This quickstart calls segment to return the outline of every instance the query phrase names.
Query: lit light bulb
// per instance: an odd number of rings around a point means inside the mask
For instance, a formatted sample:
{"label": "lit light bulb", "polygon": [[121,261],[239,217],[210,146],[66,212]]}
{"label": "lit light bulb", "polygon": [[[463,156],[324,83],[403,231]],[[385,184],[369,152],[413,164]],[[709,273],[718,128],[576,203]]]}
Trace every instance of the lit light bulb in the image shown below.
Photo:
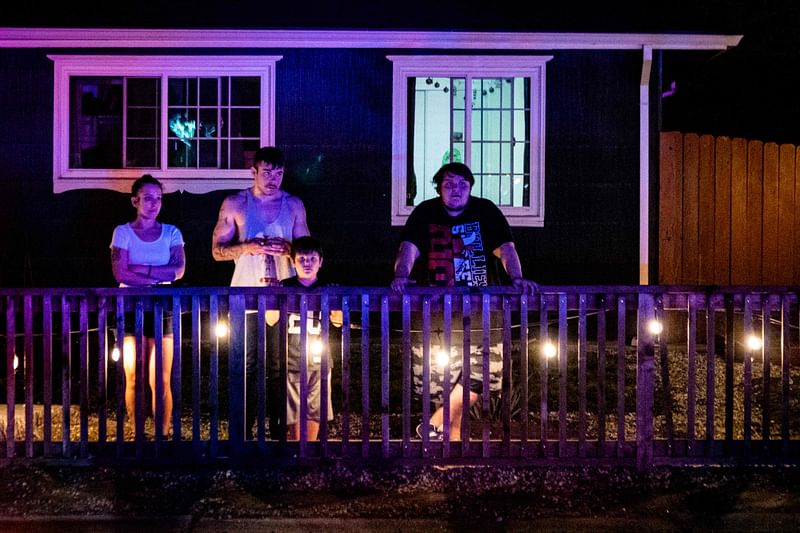
{"label": "lit light bulb", "polygon": [[663,331],[663,325],[660,321],[656,320],[651,320],[648,324],[648,330],[651,334],[656,335],[660,335]]}
{"label": "lit light bulb", "polygon": [[443,350],[441,349],[436,352],[435,359],[436,364],[441,368],[444,368],[449,361],[449,355]]}
{"label": "lit light bulb", "polygon": [[557,349],[555,345],[549,341],[544,343],[542,348],[542,352],[545,357],[550,358],[554,357],[557,353]]}
{"label": "lit light bulb", "polygon": [[13,369],[16,371],[18,369],[19,363],[19,359],[17,355],[15,354],[14,353],[13,360]]}
{"label": "lit light bulb", "polygon": [[320,339],[314,339],[310,344],[309,349],[311,356],[311,360],[313,364],[321,364],[321,355],[323,351],[324,346]]}
{"label": "lit light bulb", "polygon": [[311,342],[310,346],[310,350],[311,354],[318,357],[322,354],[323,350],[323,343],[318,339],[316,339]]}
{"label": "lit light bulb", "polygon": [[227,336],[228,332],[228,327],[226,323],[221,321],[216,324],[215,331],[217,337],[220,338]]}
{"label": "lit light bulb", "polygon": [[749,350],[755,351],[761,349],[763,345],[762,339],[755,335],[749,335],[746,341],[746,344]]}
{"label": "lit light bulb", "polygon": [[112,361],[117,362],[119,361],[120,356],[120,352],[119,348],[115,345],[113,349],[112,348],[111,357]]}

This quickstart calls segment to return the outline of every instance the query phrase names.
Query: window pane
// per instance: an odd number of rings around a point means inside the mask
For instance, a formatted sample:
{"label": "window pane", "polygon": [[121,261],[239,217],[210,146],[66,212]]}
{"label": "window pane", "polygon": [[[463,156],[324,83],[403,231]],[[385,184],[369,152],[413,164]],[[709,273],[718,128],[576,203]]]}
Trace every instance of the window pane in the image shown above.
{"label": "window pane", "polygon": [[196,117],[197,113],[196,109],[186,108],[183,109],[169,108],[169,138],[190,139],[196,138],[197,121]]}
{"label": "window pane", "polygon": [[228,138],[230,136],[229,133],[230,109],[225,108],[221,110],[220,129],[220,137],[224,138]]}
{"label": "window pane", "polygon": [[484,143],[482,146],[482,172],[487,173],[499,173],[500,169],[500,149],[498,143]]}
{"label": "window pane", "polygon": [[127,89],[126,101],[128,107],[148,107],[157,106],[161,103],[159,94],[160,82],[159,78],[126,78]]}
{"label": "window pane", "polygon": [[196,141],[184,139],[178,140],[170,140],[168,147],[168,164],[170,167],[193,168],[197,168],[197,158]]}
{"label": "window pane", "polygon": [[529,149],[528,144],[518,143],[513,146],[513,153],[515,182],[515,186],[522,188],[523,194],[522,198],[515,195],[515,198],[522,201],[522,206],[529,206],[530,202],[529,198],[530,170],[528,155]]}
{"label": "window pane", "polygon": [[[529,96],[529,80],[524,78],[494,79],[474,78],[472,85],[473,104],[471,116],[472,120],[472,168],[474,173],[486,175],[484,188],[475,193],[494,200],[502,205],[515,206],[529,205],[530,201],[524,193],[528,192],[528,178],[522,176],[529,176],[529,128],[529,112],[525,109]],[[512,175],[516,176],[517,184]]]}
{"label": "window pane", "polygon": [[153,168],[158,167],[159,155],[159,145],[157,140],[128,140],[126,146],[126,167]]}
{"label": "window pane", "polygon": [[[114,59],[106,55],[53,55],[55,65],[54,122],[65,127],[54,134],[53,186],[55,191],[70,190],[85,186],[120,190],[131,176],[141,175],[140,169],[159,169],[159,178],[186,180],[187,190],[204,191],[247,174],[250,158],[259,145],[273,143],[274,103],[262,97],[274,94],[274,69],[277,56],[259,54],[224,57],[191,54],[182,56],[151,54]],[[207,172],[215,168],[239,172]],[[265,127],[265,116],[269,118],[269,128]]]}
{"label": "window pane", "polygon": [[168,81],[168,105],[173,106],[197,106],[197,78],[174,78],[170,77]]}
{"label": "window pane", "polygon": [[207,168],[217,168],[217,141],[207,141],[201,140],[200,143],[199,166]]}
{"label": "window pane", "polygon": [[482,98],[483,98],[482,107],[486,109],[499,109],[501,106],[501,99],[502,83],[500,79],[480,79],[480,87]]}
{"label": "window pane", "polygon": [[481,176],[481,183],[480,196],[488,199],[492,201],[496,204],[500,205],[499,184],[499,176],[496,174],[485,174]]}
{"label": "window pane", "polygon": [[[543,167],[544,136],[540,135],[545,117],[543,110],[529,108],[545,95],[545,65],[551,56],[534,56],[444,55],[432,54],[419,56],[389,56],[393,66],[393,125],[403,143],[393,145],[392,174],[392,224],[403,223],[413,207],[436,195],[428,184],[433,174],[443,163],[460,160],[469,165],[476,178],[473,194],[490,198],[501,205],[511,224],[536,227],[544,223],[544,211],[539,209],[544,183]],[[536,132],[536,137],[531,139],[531,131]],[[529,198],[534,191],[537,197]]]}
{"label": "window pane", "polygon": [[257,109],[231,109],[230,118],[230,137],[234,138],[249,137],[259,137],[260,129],[260,111]]}
{"label": "window pane", "polygon": [[250,168],[243,165],[247,155],[241,152],[229,154],[228,147],[235,151],[242,151],[241,144],[235,149],[233,144],[218,145],[216,139],[251,138],[257,146],[261,132],[260,89],[260,77],[229,77],[223,76],[218,78],[170,78],[170,103],[175,105],[169,109],[170,137],[186,140],[216,140],[212,142],[189,143],[197,152],[178,157],[178,152],[173,152],[170,161],[176,161],[176,165],[183,167],[190,164],[206,168]]}
{"label": "window pane", "polygon": [[427,76],[409,79],[408,91],[409,107],[408,138],[412,161],[408,172],[406,205],[417,205],[422,201],[437,196],[431,180],[435,172],[444,164],[452,161],[463,162],[465,121],[464,106],[464,91],[465,79]]}
{"label": "window pane", "polygon": [[501,113],[498,111],[483,111],[481,125],[482,123],[481,139],[487,141],[495,141],[500,140],[501,118]]}
{"label": "window pane", "polygon": [[260,81],[259,77],[230,77],[230,93],[231,105],[236,106],[259,106],[261,102]]}
{"label": "window pane", "polygon": [[70,130],[70,168],[122,168],[122,147],[123,79],[119,77],[71,77],[70,82],[70,115],[72,124]]}
{"label": "window pane", "polygon": [[125,167],[158,167],[160,159],[159,141],[160,137],[160,78],[125,78],[125,89],[126,111],[125,119],[126,135],[124,150]]}
{"label": "window pane", "polygon": [[230,84],[230,77],[220,77],[220,106],[228,106],[230,102],[229,98]]}
{"label": "window pane", "polygon": [[500,156],[499,171],[506,175],[510,174],[513,170],[512,159],[512,145],[509,143],[501,143],[498,147]]}
{"label": "window pane", "polygon": [[463,78],[452,78],[452,89],[453,109],[459,109],[464,110],[466,101],[465,97],[466,93],[466,80]]}
{"label": "window pane", "polygon": [[513,205],[512,200],[512,185],[510,177],[508,174],[501,174],[499,177],[499,183],[500,195],[499,204],[503,206],[508,206]]}
{"label": "window pane", "polygon": [[158,124],[159,114],[157,109],[130,108],[129,106],[128,110],[126,123],[128,143],[133,138],[148,138],[153,139],[158,137]]}
{"label": "window pane", "polygon": [[223,139],[219,142],[220,146],[220,155],[219,168],[234,168],[229,166],[229,144],[227,140]]}
{"label": "window pane", "polygon": [[255,152],[259,147],[259,140],[232,140],[230,143],[230,167],[235,169],[250,168],[252,165],[253,159]]}
{"label": "window pane", "polygon": [[200,106],[212,106],[216,107],[218,104],[218,92],[219,78],[202,78],[200,81]]}
{"label": "window pane", "polygon": [[216,138],[218,135],[217,129],[218,125],[218,109],[200,109],[200,122],[198,130],[198,135],[202,138]]}
{"label": "window pane", "polygon": [[476,111],[473,108],[472,119],[472,130],[471,141],[479,141],[483,138],[482,135],[483,126],[482,115],[480,112],[480,110]]}
{"label": "window pane", "polygon": [[501,111],[500,114],[500,140],[507,142],[512,140],[512,111]]}
{"label": "window pane", "polygon": [[454,162],[463,163],[465,162],[464,158],[465,150],[465,143],[461,142],[457,143],[453,143],[451,153],[451,157],[443,161],[443,163]]}

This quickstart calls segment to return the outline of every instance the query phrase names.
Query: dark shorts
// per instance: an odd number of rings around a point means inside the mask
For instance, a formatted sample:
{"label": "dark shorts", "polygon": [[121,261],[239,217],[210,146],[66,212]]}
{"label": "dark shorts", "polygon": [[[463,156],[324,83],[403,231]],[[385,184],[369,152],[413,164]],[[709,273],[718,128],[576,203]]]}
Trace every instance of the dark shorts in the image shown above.
{"label": "dark shorts", "polygon": [[[146,338],[155,338],[154,312],[143,312],[143,333]],[[125,313],[125,336],[131,336],[135,334],[135,313]],[[165,336],[173,334],[172,317],[172,312],[163,312],[163,335]],[[108,325],[116,332],[116,321]]]}

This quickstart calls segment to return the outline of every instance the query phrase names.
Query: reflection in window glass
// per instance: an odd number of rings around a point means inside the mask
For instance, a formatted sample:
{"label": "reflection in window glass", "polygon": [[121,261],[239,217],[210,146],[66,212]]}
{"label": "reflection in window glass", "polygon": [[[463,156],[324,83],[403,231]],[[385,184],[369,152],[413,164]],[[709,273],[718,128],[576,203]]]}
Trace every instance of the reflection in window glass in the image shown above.
{"label": "reflection in window glass", "polygon": [[[408,134],[410,151],[413,155],[409,166],[406,205],[413,206],[437,195],[430,180],[441,165],[448,162],[468,162],[476,178],[473,194],[487,198],[502,206],[521,207],[530,205],[528,191],[530,175],[529,140],[530,122],[530,78],[439,77],[431,75],[409,78]],[[469,112],[465,112],[467,99],[470,103]]]}
{"label": "reflection in window glass", "polygon": [[[246,168],[235,166],[248,158],[246,153],[232,154],[229,150],[243,149],[244,144],[231,141],[239,139],[249,139],[257,141],[260,137],[260,79],[256,77],[223,77],[216,78],[169,78],[170,94],[176,104],[183,102],[196,102],[190,107],[170,108],[169,115],[170,167],[197,168]],[[182,142],[184,147],[177,146]]]}
{"label": "reflection in window glass", "polygon": [[70,115],[73,121],[70,130],[70,166],[74,168],[107,168],[122,167],[123,78],[115,77],[75,77],[70,79]]}
{"label": "reflection in window glass", "polygon": [[[113,168],[156,168],[160,167],[161,121],[160,78],[108,77],[71,77],[70,82],[70,114],[72,122],[70,130],[70,167],[90,169]],[[169,168],[247,168],[239,165],[251,157],[249,143],[232,141],[252,141],[257,145],[261,135],[260,106],[260,79],[256,77],[220,77],[216,78],[170,77],[167,82],[168,101],[166,142]],[[244,150],[248,153],[230,154],[229,150]],[[236,105],[225,103],[229,97]]]}

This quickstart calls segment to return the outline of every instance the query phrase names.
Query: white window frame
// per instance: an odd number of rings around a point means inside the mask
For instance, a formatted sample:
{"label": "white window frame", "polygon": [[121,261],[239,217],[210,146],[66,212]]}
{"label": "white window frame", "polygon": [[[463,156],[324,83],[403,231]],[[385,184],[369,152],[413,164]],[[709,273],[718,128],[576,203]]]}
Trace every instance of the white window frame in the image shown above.
{"label": "white window frame", "polygon": [[405,205],[407,182],[407,137],[408,133],[407,80],[411,77],[525,77],[531,79],[530,124],[530,166],[529,207],[500,207],[511,226],[540,227],[544,225],[544,159],[545,137],[545,65],[554,56],[496,56],[492,55],[468,56],[455,55],[443,56],[391,56],[386,57],[393,63],[392,162],[392,206],[391,225],[404,225],[414,206]]}
{"label": "white window frame", "polygon": [[69,132],[70,77],[82,76],[161,77],[163,88],[168,77],[182,77],[256,76],[261,78],[260,146],[275,145],[275,66],[282,56],[203,56],[65,55],[47,55],[54,62],[53,187],[55,193],[78,189],[108,189],[129,193],[132,182],[146,172],[159,179],[168,191],[180,190],[195,193],[203,193],[221,189],[245,188],[253,183],[249,169],[175,168],[167,168],[167,91],[161,90],[161,146],[160,169],[74,169],[69,167]]}

